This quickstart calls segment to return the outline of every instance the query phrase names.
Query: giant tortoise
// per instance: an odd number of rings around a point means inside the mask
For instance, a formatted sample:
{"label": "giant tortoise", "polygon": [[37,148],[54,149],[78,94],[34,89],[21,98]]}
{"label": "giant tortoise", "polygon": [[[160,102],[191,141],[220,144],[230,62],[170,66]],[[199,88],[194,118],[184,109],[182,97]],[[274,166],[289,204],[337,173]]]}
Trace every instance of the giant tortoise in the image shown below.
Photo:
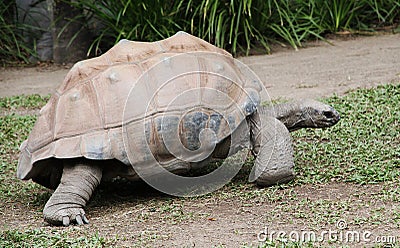
{"label": "giant tortoise", "polygon": [[45,220],[51,224],[67,226],[71,223],[82,224],[89,222],[83,209],[95,189],[102,180],[119,177],[131,179],[155,178],[152,182],[168,181],[165,171],[174,175],[181,175],[193,169],[205,166],[209,161],[227,158],[245,147],[241,142],[247,139],[255,159],[252,178],[258,185],[263,186],[286,182],[294,178],[294,165],[290,131],[308,127],[318,128],[331,126],[338,122],[340,116],[332,107],[313,100],[305,100],[273,105],[263,105],[263,94],[265,90],[260,80],[244,66],[239,64],[229,53],[187,33],[180,32],[169,38],[152,43],[123,40],[101,56],[76,63],[50,100],[41,110],[37,121],[27,140],[22,143],[17,172],[18,178],[25,180],[31,179],[44,186],[55,190],[43,209]]}

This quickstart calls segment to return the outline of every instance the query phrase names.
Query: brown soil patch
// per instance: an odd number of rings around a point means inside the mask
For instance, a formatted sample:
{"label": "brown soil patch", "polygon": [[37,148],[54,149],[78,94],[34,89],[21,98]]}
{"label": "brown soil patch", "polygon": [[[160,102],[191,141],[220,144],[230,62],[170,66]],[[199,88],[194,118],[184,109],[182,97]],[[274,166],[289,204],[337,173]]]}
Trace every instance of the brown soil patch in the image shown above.
{"label": "brown soil patch", "polygon": [[[111,239],[117,238],[115,244],[119,247],[143,246],[156,247],[208,247],[222,245],[229,247],[238,247],[244,244],[256,246],[266,229],[275,239],[278,232],[296,232],[300,234],[314,232],[318,238],[322,231],[343,232],[371,232],[371,239],[384,236],[395,236],[399,239],[398,224],[392,215],[396,211],[400,211],[398,202],[382,199],[388,189],[384,184],[363,186],[341,183],[319,185],[305,185],[276,190],[272,195],[266,194],[269,189],[262,189],[249,185],[243,188],[239,196],[235,196],[229,188],[222,189],[208,196],[187,199],[170,197],[154,191],[142,185],[138,185],[138,189],[130,189],[130,195],[120,198],[120,190],[101,187],[86,210],[91,223],[85,226],[51,227],[43,223],[40,205],[26,205],[10,202],[2,210],[0,214],[3,225],[0,229],[9,228],[25,229],[30,228],[43,228],[48,231],[69,231],[93,235],[97,232],[102,236]],[[369,245],[373,245],[360,239],[360,242],[348,242],[351,247]],[[339,229],[337,224],[340,220],[345,225],[345,229]]]}

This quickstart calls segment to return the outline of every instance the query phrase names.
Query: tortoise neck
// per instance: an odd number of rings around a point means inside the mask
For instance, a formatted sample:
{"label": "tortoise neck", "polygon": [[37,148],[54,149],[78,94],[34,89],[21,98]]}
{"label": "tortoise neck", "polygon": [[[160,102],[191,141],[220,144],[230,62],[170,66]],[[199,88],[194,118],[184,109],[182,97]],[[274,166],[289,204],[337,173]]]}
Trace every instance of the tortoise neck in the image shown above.
{"label": "tortoise neck", "polygon": [[288,102],[290,103],[275,104],[277,105],[269,106],[261,106],[259,110],[260,114],[266,114],[274,117],[283,123],[290,132],[295,131],[301,128],[302,128],[302,124],[304,121],[303,108],[302,110],[301,105],[296,102]]}

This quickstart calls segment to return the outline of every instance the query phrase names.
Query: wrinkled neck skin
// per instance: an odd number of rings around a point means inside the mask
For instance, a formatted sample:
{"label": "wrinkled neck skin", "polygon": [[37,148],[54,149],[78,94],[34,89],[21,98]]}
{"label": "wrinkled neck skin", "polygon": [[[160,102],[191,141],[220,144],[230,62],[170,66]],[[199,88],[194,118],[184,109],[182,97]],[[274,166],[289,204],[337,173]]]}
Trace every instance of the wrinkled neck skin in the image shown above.
{"label": "wrinkled neck skin", "polygon": [[302,128],[307,126],[306,124],[309,118],[306,114],[307,112],[298,101],[293,102],[278,104],[271,106],[261,106],[259,110],[260,112],[276,118],[284,124],[290,132],[295,131]]}

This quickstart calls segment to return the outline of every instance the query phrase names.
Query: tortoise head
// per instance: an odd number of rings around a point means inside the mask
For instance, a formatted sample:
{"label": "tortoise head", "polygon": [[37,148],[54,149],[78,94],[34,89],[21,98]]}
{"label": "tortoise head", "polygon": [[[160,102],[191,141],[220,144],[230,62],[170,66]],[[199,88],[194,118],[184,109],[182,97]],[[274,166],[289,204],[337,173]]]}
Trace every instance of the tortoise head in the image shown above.
{"label": "tortoise head", "polygon": [[307,127],[316,128],[320,128],[329,127],[334,125],[340,120],[340,116],[338,112],[332,107],[328,105],[321,102],[309,99],[305,99],[298,102],[300,109],[300,116],[298,122],[299,128]]}

